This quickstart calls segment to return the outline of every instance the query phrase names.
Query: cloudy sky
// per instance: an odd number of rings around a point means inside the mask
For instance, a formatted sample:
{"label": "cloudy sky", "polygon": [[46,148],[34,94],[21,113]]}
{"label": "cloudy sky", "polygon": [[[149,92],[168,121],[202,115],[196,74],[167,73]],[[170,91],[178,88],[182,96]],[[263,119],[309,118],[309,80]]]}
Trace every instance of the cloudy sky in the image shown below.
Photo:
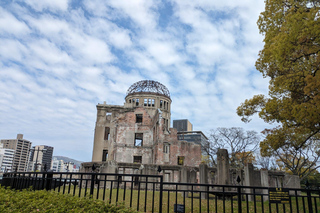
{"label": "cloudy sky", "polygon": [[9,1],[5,0],[0,2],[0,139],[16,138],[16,134],[20,133],[35,145],[44,144],[54,146],[54,155],[62,155],[84,161],[91,161],[96,113],[96,104],[106,102],[110,104],[122,105],[128,88],[135,82],[145,79],[156,80],[167,86],[171,94],[172,104],[172,119],[189,119],[195,130],[201,130],[207,134],[211,128],[222,127],[242,127],[248,130],[260,131],[269,126],[257,118],[248,124],[242,123],[236,112],[237,105],[256,94],[267,94],[268,82],[254,67],[259,50],[263,48],[263,37],[259,34],[256,22],[260,13],[264,8],[264,0],[244,0],[240,1],[230,0],[203,0],[199,1],[189,0],[111,0],[107,1],[93,0],[17,0]]}

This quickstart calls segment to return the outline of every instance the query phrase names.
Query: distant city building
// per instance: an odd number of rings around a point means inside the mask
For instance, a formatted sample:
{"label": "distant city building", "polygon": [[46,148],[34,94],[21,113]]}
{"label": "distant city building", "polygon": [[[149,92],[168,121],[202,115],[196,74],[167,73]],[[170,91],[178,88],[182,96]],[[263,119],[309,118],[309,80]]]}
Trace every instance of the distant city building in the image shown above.
{"label": "distant city building", "polygon": [[17,134],[17,139],[2,139],[0,142],[2,145],[3,143],[3,148],[7,149],[11,149],[15,151],[14,157],[13,160],[13,170],[16,170],[20,172],[27,171],[28,165],[29,155],[29,151],[31,147],[31,142],[25,139],[23,139],[23,134]]}
{"label": "distant city building", "polygon": [[189,142],[193,142],[197,144],[204,144],[202,143],[208,140],[208,139],[204,134],[202,131],[181,131],[179,132],[178,133],[178,140],[186,141]]}
{"label": "distant city building", "polygon": [[64,169],[64,161],[62,160],[58,160],[58,159],[54,157],[52,161],[52,164],[51,168],[53,171],[54,172],[62,172]]}
{"label": "distant city building", "polygon": [[79,168],[77,168],[77,166],[72,162],[65,162],[62,160],[58,160],[55,156],[52,161],[52,165],[51,170],[52,168],[53,172],[79,172]]}
{"label": "distant city building", "polygon": [[[38,146],[34,146],[30,151],[30,162],[31,168],[30,166],[29,170],[34,171],[38,170],[41,171],[46,167],[47,170],[49,170],[51,166],[52,162],[53,150],[54,148],[50,146],[44,145],[36,145]],[[37,163],[37,167],[36,165]]]}
{"label": "distant city building", "polygon": [[200,145],[204,143],[203,142],[207,141],[208,139],[202,131],[193,131],[193,125],[186,119],[182,119],[178,120],[173,120],[173,127],[177,129],[178,132],[177,133],[178,140],[190,142],[192,142]]}
{"label": "distant city building", "polygon": [[64,172],[75,172],[76,170],[76,164],[75,166],[73,162],[65,162],[64,165]]}
{"label": "distant city building", "polygon": [[0,143],[0,168],[1,172],[8,172],[12,171],[13,162],[14,156],[15,151],[13,149],[9,149],[3,148],[3,144]]}
{"label": "distant city building", "polygon": [[173,120],[173,128],[177,129],[178,133],[180,131],[193,131],[193,125],[187,120],[189,119],[182,119],[178,120]]}

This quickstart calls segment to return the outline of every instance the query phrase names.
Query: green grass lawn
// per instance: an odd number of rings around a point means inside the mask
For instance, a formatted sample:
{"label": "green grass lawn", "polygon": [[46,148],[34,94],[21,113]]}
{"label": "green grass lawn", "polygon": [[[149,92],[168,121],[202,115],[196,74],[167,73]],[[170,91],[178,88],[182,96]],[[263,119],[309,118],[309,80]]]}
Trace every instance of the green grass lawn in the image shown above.
{"label": "green grass lawn", "polygon": [[[182,192],[177,193],[165,191],[163,193],[162,212],[174,212],[174,204],[185,204],[185,212],[208,212],[208,207],[210,212],[238,212],[238,202],[236,196],[230,199],[224,201],[215,197],[214,195],[210,194],[208,199],[199,199],[199,193],[193,193],[193,196],[189,191],[188,196],[183,196]],[[113,189],[112,191],[108,189],[105,190],[94,188],[93,198],[96,199],[98,194],[98,200],[103,200],[108,203],[115,204],[118,202],[124,203],[124,205],[142,211],[151,212],[153,208],[155,212],[159,212],[160,192],[156,191],[134,190],[128,189]],[[241,202],[242,212],[253,212],[264,212],[290,212],[290,204],[271,204],[271,210],[269,211],[269,201],[261,202],[261,196],[256,196],[256,206],[252,200],[248,202],[244,201]],[[90,189],[85,190],[83,187],[80,192],[80,187],[66,186],[64,190],[60,186],[60,193],[70,193],[79,196],[79,192],[81,197],[90,196]],[[298,206],[299,212],[307,212],[308,205],[307,204],[307,198],[303,199],[299,196],[298,201]],[[291,198],[292,206],[292,212],[297,212],[296,198]],[[320,204],[319,195],[315,201],[313,198],[314,212],[316,212],[314,202],[319,202],[317,206],[317,211],[320,212]],[[59,187],[54,190],[59,192]],[[305,205],[306,211],[303,210]]]}

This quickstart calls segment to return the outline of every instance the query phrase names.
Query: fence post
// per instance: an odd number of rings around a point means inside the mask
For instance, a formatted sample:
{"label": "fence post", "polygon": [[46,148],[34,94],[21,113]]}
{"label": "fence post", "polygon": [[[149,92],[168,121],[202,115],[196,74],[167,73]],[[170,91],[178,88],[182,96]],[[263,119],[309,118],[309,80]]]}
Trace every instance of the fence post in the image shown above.
{"label": "fence post", "polygon": [[90,196],[91,194],[93,198],[94,187],[94,183],[95,175],[93,172],[91,175],[91,183],[90,192]]}
{"label": "fence post", "polygon": [[[160,176],[160,191],[159,206],[159,212],[162,212],[162,208],[163,196],[163,176]],[[169,206],[169,203],[168,204]]]}
{"label": "fence post", "polygon": [[46,189],[48,191],[52,189],[52,186],[53,172],[51,171],[47,173]]}
{"label": "fence post", "polygon": [[47,172],[43,172],[42,174],[42,178],[41,185],[40,189],[43,190],[45,189],[46,173]]}
{"label": "fence post", "polygon": [[237,191],[238,195],[237,199],[238,203],[238,213],[241,213],[242,211],[242,201],[241,197],[242,199],[241,188],[240,186],[237,186]]}
{"label": "fence post", "polygon": [[308,205],[309,213],[313,213],[312,202],[312,198],[311,200],[312,196],[311,198],[310,185],[308,179],[306,182],[307,196]]}

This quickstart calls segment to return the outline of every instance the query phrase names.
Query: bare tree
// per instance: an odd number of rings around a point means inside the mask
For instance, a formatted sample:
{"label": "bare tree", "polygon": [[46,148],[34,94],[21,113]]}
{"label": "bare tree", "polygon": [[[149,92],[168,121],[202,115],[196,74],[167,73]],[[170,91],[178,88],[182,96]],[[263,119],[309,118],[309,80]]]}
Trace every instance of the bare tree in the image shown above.
{"label": "bare tree", "polygon": [[268,170],[277,170],[279,168],[277,164],[276,159],[273,157],[262,157],[259,152],[258,154],[257,152],[255,161],[257,166]]}
{"label": "bare tree", "polygon": [[236,127],[232,127],[230,128],[220,128],[212,129],[208,141],[202,143],[202,151],[208,156],[211,161],[213,165],[216,165],[215,159],[217,150],[223,148],[228,150],[230,157],[230,162],[232,167],[238,167],[242,168],[245,163],[251,162],[255,159],[253,153],[258,147],[260,138],[257,132],[253,131],[246,131],[242,128]]}

